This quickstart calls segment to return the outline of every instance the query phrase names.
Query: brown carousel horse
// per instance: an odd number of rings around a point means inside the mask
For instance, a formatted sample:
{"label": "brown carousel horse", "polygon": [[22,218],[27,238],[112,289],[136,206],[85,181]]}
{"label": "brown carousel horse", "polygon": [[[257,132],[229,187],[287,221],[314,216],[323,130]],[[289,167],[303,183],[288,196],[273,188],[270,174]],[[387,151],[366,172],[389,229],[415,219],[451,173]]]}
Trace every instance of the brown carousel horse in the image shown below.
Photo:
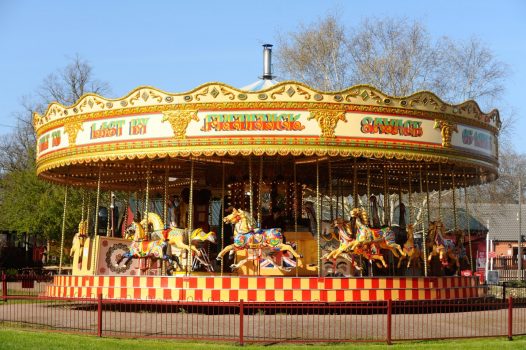
{"label": "brown carousel horse", "polygon": [[454,239],[449,238],[445,238],[445,226],[440,220],[430,222],[426,245],[429,250],[428,261],[430,263],[434,256],[438,256],[439,260],[443,267],[447,267],[454,266],[458,270],[460,266],[459,257]]}
{"label": "brown carousel horse", "polygon": [[423,258],[423,255],[421,249],[415,245],[414,240],[414,228],[412,224],[407,224],[407,240],[403,246],[403,251],[406,253],[405,256],[400,257],[398,263],[397,268],[400,268],[403,261],[407,258],[407,263],[406,268],[410,268],[412,265],[418,267],[420,266],[420,263]]}
{"label": "brown carousel horse", "polygon": [[[298,262],[298,266],[302,266],[301,257],[291,246],[283,243],[283,236],[280,228],[262,229],[255,228],[254,221],[250,214],[240,209],[239,210],[234,208],[232,213],[223,218],[223,221],[234,225],[234,243],[225,247],[217,256],[217,260],[221,260],[226,252],[232,252],[243,249],[259,249],[275,251],[287,251],[291,253]],[[247,259],[243,259],[239,263],[229,266],[233,269],[237,269],[246,263]]]}
{"label": "brown carousel horse", "polygon": [[376,248],[390,250],[394,256],[399,257],[399,255],[405,256],[405,252],[401,248],[395,241],[395,234],[390,227],[386,227],[378,229],[368,227],[367,223],[369,222],[367,212],[361,208],[354,208],[351,212],[351,217],[357,219],[355,220],[356,226],[356,239],[350,244],[349,248],[352,252],[360,245],[374,243]]}
{"label": "brown carousel horse", "polygon": [[[325,258],[330,259],[334,259],[339,256],[346,257],[352,264],[354,268],[359,269],[355,264],[353,259],[349,259],[349,256],[355,255],[360,256],[371,262],[375,261],[378,267],[387,267],[384,257],[381,253],[381,249],[385,247],[390,247],[386,249],[396,249],[392,245],[400,247],[394,241],[394,233],[391,231],[393,237],[388,239],[379,236],[379,232],[375,235],[370,228],[363,224],[363,222],[368,222],[367,213],[361,209],[356,208],[351,211],[352,223],[341,220],[336,220],[335,225],[338,229],[340,240],[340,246],[328,254]],[[375,230],[383,232],[380,228]],[[393,253],[397,256],[399,254]]]}

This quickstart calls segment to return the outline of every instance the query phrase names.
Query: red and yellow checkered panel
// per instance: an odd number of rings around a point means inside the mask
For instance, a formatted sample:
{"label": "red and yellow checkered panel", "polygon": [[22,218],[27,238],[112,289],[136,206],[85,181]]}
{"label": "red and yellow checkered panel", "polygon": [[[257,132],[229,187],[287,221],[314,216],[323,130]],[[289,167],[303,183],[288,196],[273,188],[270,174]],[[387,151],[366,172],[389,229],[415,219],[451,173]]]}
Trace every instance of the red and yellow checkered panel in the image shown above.
{"label": "red and yellow checkered panel", "polygon": [[486,295],[486,289],[480,285],[475,277],[405,277],[351,278],[285,277],[249,277],[167,276],[56,276],[53,285],[48,287],[46,296],[57,297],[95,297],[100,294],[107,299],[125,299],[191,301],[237,301],[241,300],[262,302],[287,301],[313,302],[317,301],[330,302],[397,300],[436,300],[481,297]]}

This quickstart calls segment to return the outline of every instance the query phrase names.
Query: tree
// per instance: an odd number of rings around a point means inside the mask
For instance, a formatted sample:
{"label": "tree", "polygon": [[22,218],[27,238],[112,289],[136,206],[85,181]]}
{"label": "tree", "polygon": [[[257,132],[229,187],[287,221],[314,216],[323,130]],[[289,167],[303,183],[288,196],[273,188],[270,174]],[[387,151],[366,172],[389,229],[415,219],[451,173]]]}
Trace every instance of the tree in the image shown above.
{"label": "tree", "polygon": [[[355,26],[345,27],[336,15],[329,15],[309,25],[302,25],[294,32],[281,34],[278,40],[277,61],[279,69],[286,79],[300,80],[315,88],[323,90],[338,90],[357,84],[370,84],[391,95],[406,96],[420,90],[431,90],[448,103],[459,103],[474,98],[484,111],[492,108],[502,95],[507,74],[507,65],[498,60],[493,52],[476,37],[458,42],[446,37],[433,38],[422,23],[401,18],[367,19]],[[526,164],[524,155],[517,154],[501,136],[508,135],[507,126],[511,124],[513,114],[504,117],[501,131],[500,166],[501,177],[491,184],[474,188],[469,198],[494,202],[510,201],[517,197],[517,178],[523,177]],[[414,203],[420,203],[420,218],[426,205],[422,196],[414,196]],[[452,196],[449,190],[445,195]],[[392,199],[398,201],[395,194]]]}
{"label": "tree", "polygon": [[346,29],[334,14],[328,16],[308,26],[303,25],[295,32],[280,35],[277,56],[278,66],[287,78],[303,81],[316,88],[324,90],[337,90],[356,84],[370,84],[389,94],[397,96],[405,96],[420,90],[431,90],[448,102],[457,103],[469,99],[477,99],[484,109],[501,96],[507,72],[506,65],[496,59],[492,51],[476,38],[472,38],[465,42],[456,42],[448,38],[433,39],[423,24],[417,21],[412,22],[404,18],[366,19],[358,25]]}
{"label": "tree", "polygon": [[[36,139],[32,124],[33,111],[43,114],[49,103],[55,101],[67,105],[71,105],[84,94],[89,92],[104,93],[108,92],[108,85],[94,79],[91,66],[77,55],[66,67],[48,76],[36,94],[40,97],[33,101],[26,98],[22,105],[22,110],[17,114],[18,124],[13,133],[0,143],[0,213],[0,229],[14,231],[22,233],[40,234],[47,239],[59,239],[61,231],[65,188],[40,180],[36,175]],[[66,228],[69,235],[73,234],[80,219],[81,195],[80,190],[70,189],[68,195],[68,218]]]}

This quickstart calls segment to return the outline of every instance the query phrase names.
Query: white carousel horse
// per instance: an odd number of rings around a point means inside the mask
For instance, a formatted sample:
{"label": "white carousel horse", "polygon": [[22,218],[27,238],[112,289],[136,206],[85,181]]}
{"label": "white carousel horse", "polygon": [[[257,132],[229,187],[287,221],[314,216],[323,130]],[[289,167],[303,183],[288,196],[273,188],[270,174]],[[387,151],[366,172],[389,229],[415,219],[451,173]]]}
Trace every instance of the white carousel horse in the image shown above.
{"label": "white carousel horse", "polygon": [[[225,247],[217,256],[217,260],[221,260],[224,255],[228,252],[244,249],[258,249],[274,251],[286,251],[291,253],[298,262],[298,266],[302,266],[301,257],[291,246],[283,243],[283,236],[280,228],[263,229],[255,228],[254,219],[247,213],[240,209],[238,210],[234,208],[232,213],[223,218],[223,221],[234,225],[234,243]],[[232,269],[237,269],[246,263],[247,259],[243,259],[239,263],[230,265]]]}
{"label": "white carousel horse", "polygon": [[[207,268],[211,267],[209,262],[202,258],[203,253],[192,244],[189,245],[185,243],[188,242],[187,229],[172,227],[165,229],[163,221],[158,214],[150,212],[148,215],[148,222],[152,227],[153,231],[152,235],[156,235],[166,242],[170,246],[172,254],[175,250],[190,252],[191,250],[194,254],[194,257],[200,261]],[[207,241],[216,244],[217,241],[215,232],[204,232],[201,228],[197,228],[190,234],[190,241],[195,242],[203,242]],[[175,255],[171,257],[181,270],[183,268],[180,264],[180,256]],[[147,224],[145,219],[141,223],[143,227]]]}

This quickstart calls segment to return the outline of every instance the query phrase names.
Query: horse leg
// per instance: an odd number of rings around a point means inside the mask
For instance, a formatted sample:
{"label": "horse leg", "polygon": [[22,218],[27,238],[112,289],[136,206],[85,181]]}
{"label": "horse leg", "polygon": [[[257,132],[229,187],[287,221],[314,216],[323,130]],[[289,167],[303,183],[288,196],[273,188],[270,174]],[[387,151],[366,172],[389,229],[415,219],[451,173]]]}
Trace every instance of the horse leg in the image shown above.
{"label": "horse leg", "polygon": [[303,264],[301,261],[302,256],[297,253],[291,246],[283,243],[281,243],[276,246],[280,251],[285,251],[290,252],[296,259],[298,268],[303,266]]}
{"label": "horse leg", "polygon": [[222,260],[223,256],[228,252],[234,249],[234,244],[232,244],[227,246],[217,255],[216,260]]}
{"label": "horse leg", "polygon": [[296,259],[299,259],[303,257],[295,251],[290,245],[282,243],[281,243],[276,246],[280,251],[287,251],[291,253]]}
{"label": "horse leg", "polygon": [[243,259],[236,264],[229,265],[232,270],[233,271],[238,269],[244,265],[248,260],[248,258],[244,258],[246,259]]}

